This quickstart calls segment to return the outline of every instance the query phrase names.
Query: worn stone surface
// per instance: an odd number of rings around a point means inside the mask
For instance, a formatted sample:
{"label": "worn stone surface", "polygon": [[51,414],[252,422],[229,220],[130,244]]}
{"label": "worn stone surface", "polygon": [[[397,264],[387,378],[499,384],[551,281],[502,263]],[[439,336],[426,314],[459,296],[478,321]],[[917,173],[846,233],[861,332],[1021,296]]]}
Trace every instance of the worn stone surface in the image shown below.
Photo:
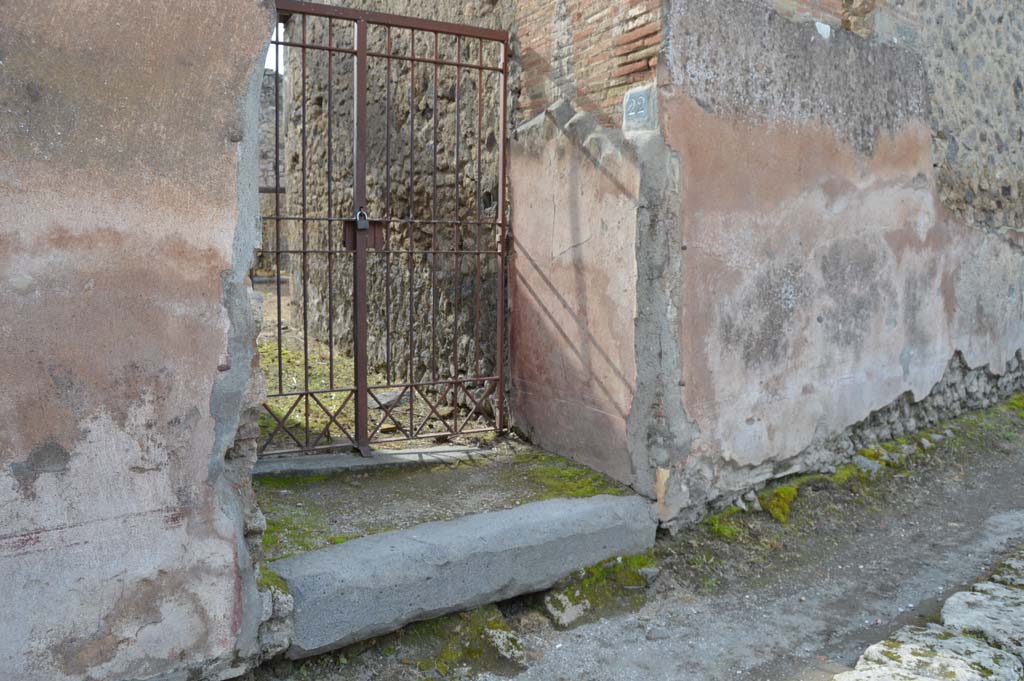
{"label": "worn stone surface", "polygon": [[1019,660],[1011,654],[997,649],[979,640],[936,625],[924,627],[906,627],[898,631],[889,638],[868,648],[857,664],[856,670],[860,672],[879,670],[906,672],[932,679],[953,679],[965,681],[1017,681],[1024,673],[1024,668]]}
{"label": "worn stone surface", "polygon": [[916,674],[900,670],[894,670],[878,668],[873,669],[855,670],[838,674],[832,677],[833,681],[933,681],[931,677]]}
{"label": "worn stone surface", "polygon": [[405,530],[374,535],[273,562],[274,568],[287,582],[295,601],[295,629],[288,655],[298,659],[396,629],[407,622],[424,619],[547,588],[573,571],[615,555],[641,553],[653,545],[656,525],[648,501],[638,497],[599,496],[586,499],[559,499],[527,504],[514,509],[473,515],[447,522],[428,523]]}
{"label": "worn stone surface", "polygon": [[993,582],[1016,588],[1024,588],[1024,554],[1019,554],[1010,557],[999,563],[989,580]]}
{"label": "worn stone surface", "polygon": [[968,633],[980,634],[986,640],[1018,658],[1024,658],[1024,590],[1006,586],[992,582],[983,582],[975,585],[972,591],[959,592],[948,599],[942,609],[942,621],[945,626]]}
{"label": "worn stone surface", "polygon": [[251,380],[255,325],[244,280],[258,236],[256,184],[256,115],[262,50],[273,20],[270,8],[254,0],[224,2],[210,21],[209,7],[188,2],[171,6],[13,1],[0,31],[0,282],[0,313],[10,322],[0,334],[5,396],[0,408],[0,503],[5,516],[0,541],[0,574],[9,597],[0,602],[0,667],[5,678],[19,681],[215,678],[258,652],[257,631],[261,610],[246,542],[260,527],[246,473],[251,460],[243,415],[261,389]]}

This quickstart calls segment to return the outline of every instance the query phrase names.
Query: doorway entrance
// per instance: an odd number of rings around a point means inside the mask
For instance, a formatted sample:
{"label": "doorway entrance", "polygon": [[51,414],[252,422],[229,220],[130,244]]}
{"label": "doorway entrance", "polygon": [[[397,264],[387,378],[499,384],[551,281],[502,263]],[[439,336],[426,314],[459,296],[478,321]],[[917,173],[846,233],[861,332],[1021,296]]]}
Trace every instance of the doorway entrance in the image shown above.
{"label": "doorway entrance", "polygon": [[506,173],[508,34],[500,31],[285,0],[277,0],[279,20],[264,81],[261,139],[263,243],[252,280],[264,297],[264,329],[258,345],[268,393],[261,422],[260,455],[317,453],[347,449],[369,455],[373,446],[502,430],[505,426],[504,380],[505,286],[507,244]]}

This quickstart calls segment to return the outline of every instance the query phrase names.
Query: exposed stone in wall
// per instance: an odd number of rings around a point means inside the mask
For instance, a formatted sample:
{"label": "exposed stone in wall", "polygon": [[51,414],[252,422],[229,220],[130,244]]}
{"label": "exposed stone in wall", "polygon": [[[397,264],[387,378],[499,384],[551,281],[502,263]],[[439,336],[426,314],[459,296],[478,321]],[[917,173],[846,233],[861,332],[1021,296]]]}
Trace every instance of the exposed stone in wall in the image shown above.
{"label": "exposed stone in wall", "polygon": [[842,27],[862,37],[868,37],[873,30],[874,22],[873,12],[876,8],[877,0],[843,0],[842,17]]}
{"label": "exposed stone in wall", "polygon": [[[889,404],[872,412],[864,419],[805,448],[793,456],[764,466],[723,472],[717,482],[722,486],[712,496],[727,499],[748,488],[776,478],[813,470],[829,470],[852,457],[859,451],[897,438],[911,436],[916,432],[934,427],[949,419],[969,411],[988,408],[1024,390],[1024,351],[1017,351],[1002,373],[994,373],[989,366],[969,367],[960,351],[950,359],[942,377],[923,398],[915,400],[912,393],[906,392]],[[703,511],[698,508],[686,517],[694,517]]]}
{"label": "exposed stone in wall", "polygon": [[876,38],[882,41],[896,41],[921,54],[925,62],[931,98],[934,162],[938,168],[937,181],[939,196],[944,206],[966,224],[1003,233],[1017,232],[1016,243],[1024,243],[1020,233],[1024,228],[1024,79],[1024,16],[1018,3],[995,0],[906,0],[878,18]]}
{"label": "exposed stone in wall", "polygon": [[831,0],[763,0],[796,20],[814,19],[842,26],[863,37],[911,51],[922,58],[929,92],[933,154],[941,203],[965,224],[1004,234],[1014,243],[1024,243],[1024,117],[1024,52],[1018,48],[1024,39],[1024,16],[1014,2],[1003,0],[844,0],[839,14]]}

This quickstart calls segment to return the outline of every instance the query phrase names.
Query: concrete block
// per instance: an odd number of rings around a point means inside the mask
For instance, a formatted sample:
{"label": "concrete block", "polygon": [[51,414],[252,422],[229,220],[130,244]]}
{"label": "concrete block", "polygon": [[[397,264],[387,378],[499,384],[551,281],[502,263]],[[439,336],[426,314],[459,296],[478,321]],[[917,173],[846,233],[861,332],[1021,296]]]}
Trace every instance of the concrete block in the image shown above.
{"label": "concrete block", "polygon": [[273,562],[273,569],[287,582],[294,601],[294,632],[288,658],[304,658],[394,630],[405,624],[548,588],[571,572],[614,556],[640,553],[654,545],[656,524],[649,501],[638,497],[597,496],[583,499],[559,499],[526,504],[515,509],[476,514],[451,521],[426,523],[410,529],[373,535]]}

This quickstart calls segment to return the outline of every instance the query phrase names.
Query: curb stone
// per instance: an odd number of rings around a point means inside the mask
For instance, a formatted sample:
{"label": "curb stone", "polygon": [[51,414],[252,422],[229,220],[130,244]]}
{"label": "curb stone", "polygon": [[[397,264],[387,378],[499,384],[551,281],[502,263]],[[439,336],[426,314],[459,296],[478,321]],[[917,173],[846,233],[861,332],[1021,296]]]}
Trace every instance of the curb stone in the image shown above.
{"label": "curb stone", "polygon": [[952,681],[1016,681],[1024,677],[1024,553],[1018,553],[999,564],[989,581],[976,583],[971,591],[959,592],[950,597],[942,608],[941,617],[944,626],[904,627],[888,639],[870,646],[859,659],[854,670],[835,675],[832,681],[922,681],[930,679],[948,679]]}

